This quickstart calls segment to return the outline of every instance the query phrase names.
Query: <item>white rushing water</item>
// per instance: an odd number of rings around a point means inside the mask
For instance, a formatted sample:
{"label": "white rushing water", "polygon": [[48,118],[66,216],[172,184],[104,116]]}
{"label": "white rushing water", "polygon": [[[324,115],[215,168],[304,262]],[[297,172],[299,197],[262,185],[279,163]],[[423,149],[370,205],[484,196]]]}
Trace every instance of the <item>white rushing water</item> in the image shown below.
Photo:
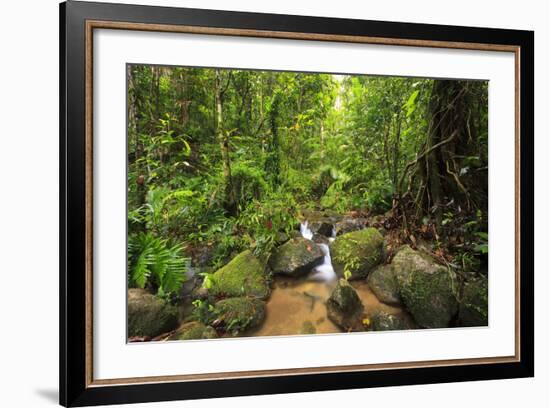
{"label": "white rushing water", "polygon": [[313,232],[311,230],[308,226],[308,221],[306,220],[300,224],[300,232],[302,236],[302,237],[307,239],[312,240],[313,236]]}
{"label": "white rushing water", "polygon": [[[318,281],[329,282],[336,280],[337,276],[332,265],[329,246],[326,244],[321,243],[317,246],[320,248],[324,255],[323,263],[315,268],[313,270],[307,279]],[[302,237],[307,239],[312,240],[313,236],[313,232],[311,230],[308,226],[308,222],[306,221],[300,224],[300,230]],[[333,229],[332,233],[332,237],[328,238],[331,243],[335,238],[335,232]]]}

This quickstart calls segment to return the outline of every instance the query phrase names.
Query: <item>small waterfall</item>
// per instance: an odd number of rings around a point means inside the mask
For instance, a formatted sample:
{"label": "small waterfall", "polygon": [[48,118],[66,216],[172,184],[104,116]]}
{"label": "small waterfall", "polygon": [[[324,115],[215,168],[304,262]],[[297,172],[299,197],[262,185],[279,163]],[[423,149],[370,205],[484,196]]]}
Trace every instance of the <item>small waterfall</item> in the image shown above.
{"label": "small waterfall", "polygon": [[309,229],[308,225],[308,221],[306,220],[300,224],[300,232],[302,236],[302,237],[307,239],[312,240],[313,236],[313,232]]}
{"label": "small waterfall", "polygon": [[[337,276],[332,265],[329,247],[327,244],[319,243],[318,246],[320,248],[324,255],[323,263],[320,265],[314,268],[308,278],[310,280],[326,282],[331,282],[337,279]],[[313,233],[308,226],[308,222],[304,220],[304,222],[300,224],[300,230],[302,237],[311,240],[313,237]],[[334,228],[332,232],[332,237],[328,238],[329,242],[333,242],[335,238],[335,233]]]}
{"label": "small waterfall", "polygon": [[336,239],[336,231],[334,227],[333,226],[331,233],[331,237],[328,238],[330,244],[331,243]]}

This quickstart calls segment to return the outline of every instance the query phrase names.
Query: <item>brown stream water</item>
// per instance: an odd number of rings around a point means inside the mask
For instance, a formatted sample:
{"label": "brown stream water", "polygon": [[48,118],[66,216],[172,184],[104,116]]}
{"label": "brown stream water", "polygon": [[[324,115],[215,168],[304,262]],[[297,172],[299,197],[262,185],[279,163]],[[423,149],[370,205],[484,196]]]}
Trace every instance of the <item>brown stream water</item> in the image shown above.
{"label": "brown stream water", "polygon": [[[342,331],[328,319],[325,303],[329,297],[336,282],[323,282],[282,278],[276,278],[271,296],[267,301],[266,318],[261,326],[245,335],[248,336],[268,336],[325,333],[338,333]],[[400,314],[404,313],[400,307],[393,307],[380,302],[364,281],[350,282],[356,290],[365,308],[365,317],[369,317],[382,310],[390,314]]]}

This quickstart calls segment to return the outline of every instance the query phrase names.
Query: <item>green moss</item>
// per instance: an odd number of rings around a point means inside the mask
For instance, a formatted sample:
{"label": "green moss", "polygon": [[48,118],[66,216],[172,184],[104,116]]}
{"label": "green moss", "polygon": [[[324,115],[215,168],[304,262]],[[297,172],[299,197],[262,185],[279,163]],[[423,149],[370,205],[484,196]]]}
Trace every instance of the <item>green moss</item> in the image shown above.
{"label": "green moss", "polygon": [[270,295],[269,278],[265,266],[251,251],[246,250],[235,257],[226,265],[217,271],[208,279],[209,285],[209,293],[215,296],[221,295],[234,297],[239,296],[252,296],[262,299],[266,299]]}
{"label": "green moss", "polygon": [[202,323],[193,321],[182,325],[175,335],[174,338],[178,340],[184,340],[207,339],[213,339],[218,337],[216,332],[211,326],[206,326]]}
{"label": "green moss", "polygon": [[265,303],[258,299],[246,297],[239,297],[221,300],[216,303],[214,309],[215,320],[229,333],[236,335],[246,330],[257,326],[262,323],[265,317]]}
{"label": "green moss", "polygon": [[419,325],[427,328],[448,327],[451,320],[456,314],[458,305],[455,273],[438,264],[428,255],[412,249],[408,246],[404,246],[398,251],[391,264],[395,274],[399,288],[400,295],[407,308]]}
{"label": "green moss", "polygon": [[481,277],[464,283],[462,297],[459,309],[459,315],[460,325],[469,327],[478,326],[488,326],[488,282],[486,278]]}
{"label": "green moss", "polygon": [[356,279],[365,278],[371,270],[383,261],[384,257],[384,239],[377,229],[373,228],[367,228],[340,235],[334,242],[331,247],[332,260],[336,271],[339,276],[349,273],[351,279]]}

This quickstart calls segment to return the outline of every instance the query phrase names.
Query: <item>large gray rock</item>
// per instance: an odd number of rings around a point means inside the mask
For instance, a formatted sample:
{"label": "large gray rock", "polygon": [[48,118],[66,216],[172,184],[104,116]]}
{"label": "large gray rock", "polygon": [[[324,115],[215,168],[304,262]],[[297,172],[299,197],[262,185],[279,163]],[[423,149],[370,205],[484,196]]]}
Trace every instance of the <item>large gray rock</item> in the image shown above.
{"label": "large gray rock", "polygon": [[333,266],[337,275],[341,277],[345,275],[345,270],[350,273],[350,279],[361,279],[366,278],[370,271],[380,264],[384,259],[384,240],[381,234],[374,228],[368,228],[351,232],[337,237],[331,246],[331,254]]}
{"label": "large gray rock", "polygon": [[176,307],[142,289],[128,289],[128,337],[154,337],[160,334],[168,332],[176,328],[178,323],[178,313]]}
{"label": "large gray rock", "polygon": [[398,284],[396,279],[394,271],[391,265],[381,265],[377,267],[368,275],[367,282],[370,288],[379,300],[384,303],[396,305],[401,303]]}
{"label": "large gray rock", "polygon": [[364,307],[355,289],[345,279],[340,279],[337,285],[326,303],[327,311],[327,316],[332,322],[346,331],[355,331],[362,330],[362,318]]}
{"label": "large gray rock", "polygon": [[478,277],[464,283],[461,302],[459,308],[459,321],[461,326],[473,327],[476,326],[488,326],[488,282],[486,277]]}
{"label": "large gray rock", "polygon": [[457,284],[456,275],[450,270],[436,263],[434,259],[428,255],[412,249],[405,244],[397,253],[392,261],[391,265],[394,271],[399,288],[401,298],[407,309],[412,315],[419,326],[426,328],[433,328],[448,327],[452,319],[457,314],[458,306],[456,288]]}
{"label": "large gray rock", "polygon": [[306,275],[315,267],[322,264],[324,257],[323,253],[319,247],[313,241],[302,238],[294,238],[277,248],[275,250],[270,257],[268,263],[274,274],[287,275],[287,276],[298,277]]}

